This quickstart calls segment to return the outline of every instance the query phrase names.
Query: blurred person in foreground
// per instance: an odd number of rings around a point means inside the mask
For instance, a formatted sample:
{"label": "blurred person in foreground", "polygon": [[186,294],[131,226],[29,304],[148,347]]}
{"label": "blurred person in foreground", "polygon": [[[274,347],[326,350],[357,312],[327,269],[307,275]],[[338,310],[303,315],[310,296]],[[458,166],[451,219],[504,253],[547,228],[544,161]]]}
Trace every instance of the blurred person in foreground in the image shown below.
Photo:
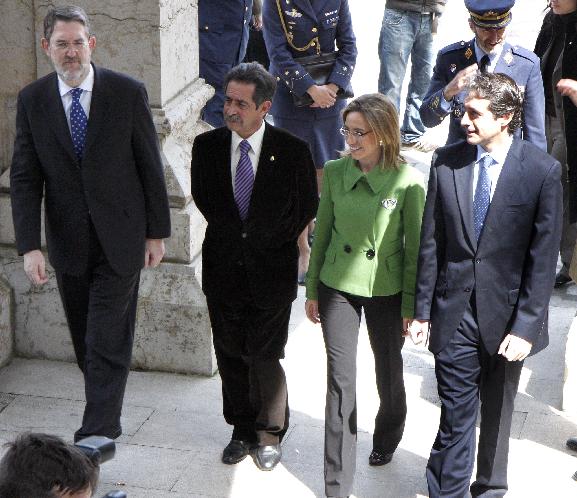
{"label": "blurred person in foreground", "polygon": [[468,23],[475,36],[473,40],[456,42],[439,51],[429,87],[420,109],[421,119],[426,127],[436,127],[450,114],[450,121],[447,145],[465,138],[465,133],[459,122],[464,114],[464,100],[467,94],[468,81],[478,72],[485,73],[502,73],[508,75],[517,83],[523,94],[523,117],[516,135],[546,151],[544,120],[545,101],[538,57],[528,49],[506,42],[506,30],[512,19],[511,10],[516,0],[464,0],[470,15]]}
{"label": "blurred person in foreground", "polygon": [[5,498],[91,498],[95,492],[99,474],[99,469],[83,451],[55,436],[38,433],[25,433],[20,435],[12,442],[5,444],[7,450],[0,462],[0,497]]}
{"label": "blurred person in foreground", "polygon": [[364,310],[370,340],[375,360],[375,372],[380,404],[376,417],[372,451],[368,463],[374,466],[389,464],[402,437],[406,415],[406,398],[403,377],[403,362],[401,352],[408,323],[413,316],[416,269],[422,213],[424,206],[424,188],[422,175],[400,157],[400,137],[397,111],[389,99],[380,94],[368,94],[351,101],[343,112],[344,126],[340,132],[345,136],[348,148],[342,158],[326,164],[314,242],[306,282],[306,315],[312,322],[321,324],[327,353],[327,386],[325,424],[325,492],[328,497],[346,497],[352,492],[356,463],[356,368],[357,344],[361,314]]}
{"label": "blurred person in foreground", "polygon": [[[508,490],[507,471],[510,432],[515,400],[524,359],[548,345],[548,306],[554,283],[562,214],[561,166],[558,161],[530,143],[513,136],[521,123],[522,94],[515,82],[505,74],[477,74],[470,84],[462,123],[467,139],[439,149],[433,156],[421,236],[415,303],[415,317],[409,328],[414,343],[426,342],[430,329],[429,348],[434,355],[441,409],[439,429],[429,457],[426,472],[430,498],[471,496],[476,497],[503,497]],[[481,416],[476,479],[470,484],[474,463],[479,398]]]}
{"label": "blurred person in foreground", "polygon": [[572,281],[569,275],[569,268],[577,237],[577,108],[568,96],[564,94],[564,84],[559,82],[564,79],[577,79],[577,0],[551,0],[550,10],[545,17],[535,47],[535,52],[541,59],[541,67],[545,96],[545,115],[547,146],[547,151],[562,164],[563,202],[564,206],[562,238],[560,248],[562,267],[556,275],[555,287],[560,287]]}

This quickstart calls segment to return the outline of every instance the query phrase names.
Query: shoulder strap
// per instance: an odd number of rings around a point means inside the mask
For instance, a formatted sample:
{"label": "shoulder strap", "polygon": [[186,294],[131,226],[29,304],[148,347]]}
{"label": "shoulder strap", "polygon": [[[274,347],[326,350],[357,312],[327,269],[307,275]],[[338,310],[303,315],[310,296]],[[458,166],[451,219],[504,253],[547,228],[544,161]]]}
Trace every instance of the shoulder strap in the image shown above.
{"label": "shoulder strap", "polygon": [[318,36],[311,39],[307,45],[303,47],[298,47],[294,45],[293,40],[294,35],[288,31],[285,22],[283,14],[280,0],[276,0],[276,3],[281,24],[287,41],[290,46],[295,50],[300,52],[304,52],[308,50],[312,46],[316,46],[317,55],[320,55],[321,52],[319,40]]}

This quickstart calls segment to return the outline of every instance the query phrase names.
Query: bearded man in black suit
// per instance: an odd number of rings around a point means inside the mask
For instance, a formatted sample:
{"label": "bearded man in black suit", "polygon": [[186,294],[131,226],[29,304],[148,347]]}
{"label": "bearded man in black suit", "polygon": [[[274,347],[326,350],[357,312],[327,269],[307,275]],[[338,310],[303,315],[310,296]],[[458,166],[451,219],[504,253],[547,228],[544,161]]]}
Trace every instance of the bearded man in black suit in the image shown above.
{"label": "bearded man in black suit", "polygon": [[169,207],[157,137],[144,85],[127,76],[90,64],[91,56],[96,44],[85,12],[77,6],[62,6],[50,9],[45,18],[42,47],[56,70],[26,87],[19,93],[16,123],[17,132],[11,169],[11,196],[17,248],[24,257],[24,270],[34,284],[41,285],[47,281],[45,261],[41,248],[41,204],[44,196],[48,255],[55,272],[78,364],[84,374],[86,403],[82,425],[75,434],[75,441],[94,434],[116,439],[121,433],[120,414],[131,359],[140,268],[158,266],[164,254],[164,239],[170,236]]}
{"label": "bearded man in black suit", "polygon": [[306,142],[266,123],[264,119],[271,106],[276,86],[276,80],[258,63],[243,63],[232,69],[225,78],[224,127],[196,136],[192,152],[192,196],[208,223],[203,248],[203,265],[202,286],[207,298],[216,355],[222,381],[223,413],[227,422],[234,427],[231,440],[223,452],[222,461],[227,464],[237,463],[246,457],[252,447],[256,446],[255,461],[260,470],[272,470],[281,459],[280,442],[288,426],[288,405],[285,375],[279,360],[284,356],[292,300],[296,299],[298,257],[297,238],[315,214],[318,203],[314,164]]}

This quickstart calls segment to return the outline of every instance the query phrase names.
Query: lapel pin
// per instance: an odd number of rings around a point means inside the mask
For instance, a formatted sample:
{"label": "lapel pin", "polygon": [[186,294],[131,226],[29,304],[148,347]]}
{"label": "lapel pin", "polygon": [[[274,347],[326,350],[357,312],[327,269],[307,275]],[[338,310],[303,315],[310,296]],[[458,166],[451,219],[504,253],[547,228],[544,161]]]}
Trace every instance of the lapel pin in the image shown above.
{"label": "lapel pin", "polygon": [[513,56],[511,52],[510,51],[506,53],[504,57],[504,61],[509,65],[513,62]]}
{"label": "lapel pin", "polygon": [[393,209],[395,208],[397,204],[397,200],[393,198],[388,198],[390,199],[383,199],[381,203],[383,208],[388,209]]}
{"label": "lapel pin", "polygon": [[270,158],[270,161],[275,161],[275,157],[273,154]]}

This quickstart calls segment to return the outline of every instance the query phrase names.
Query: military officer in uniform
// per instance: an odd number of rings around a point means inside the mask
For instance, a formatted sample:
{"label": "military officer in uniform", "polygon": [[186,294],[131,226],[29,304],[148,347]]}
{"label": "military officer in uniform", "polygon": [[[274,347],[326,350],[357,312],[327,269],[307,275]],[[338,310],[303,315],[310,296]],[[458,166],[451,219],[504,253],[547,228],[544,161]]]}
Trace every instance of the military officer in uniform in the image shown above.
{"label": "military officer in uniform", "polygon": [[463,41],[452,44],[439,51],[431,82],[420,109],[421,118],[426,127],[434,127],[441,123],[447,115],[451,115],[447,145],[466,137],[460,122],[463,115],[463,104],[467,91],[467,85],[470,79],[477,71],[506,74],[514,80],[524,93],[523,113],[524,117],[523,125],[517,135],[546,151],[546,143],[544,123],[545,104],[539,59],[533,52],[521,47],[511,45],[505,41],[506,26],[511,22],[511,10],[516,0],[465,0],[465,5],[470,14],[469,25],[475,35],[474,39],[468,42]]}
{"label": "military officer in uniform", "polygon": [[[245,56],[249,35],[249,27],[253,11],[253,0],[203,0],[199,0],[198,11],[199,41],[199,76],[205,79],[207,83],[214,87],[216,93],[207,103],[203,111],[203,120],[215,127],[224,127],[223,112],[224,97],[223,84],[225,76],[233,67],[242,62]],[[254,0],[259,9],[262,0]]]}
{"label": "military officer in uniform", "polygon": [[[347,102],[336,98],[338,91],[349,86],[356,61],[357,49],[347,0],[326,0],[320,3],[309,0],[263,0],[263,32],[270,61],[269,71],[276,77],[278,84],[271,112],[276,126],[286,129],[309,144],[317,172],[317,182],[320,193],[323,167],[327,161],[339,158],[339,152],[345,148],[344,138],[339,131],[343,124],[341,114]],[[327,84],[318,85],[299,62],[299,58],[324,53],[331,53],[336,50],[335,43],[338,48],[338,55]],[[304,276],[307,270],[310,251],[307,241],[307,229],[299,238],[299,283],[304,283]],[[295,107],[292,93],[302,96],[308,93],[314,102],[310,107]]]}

